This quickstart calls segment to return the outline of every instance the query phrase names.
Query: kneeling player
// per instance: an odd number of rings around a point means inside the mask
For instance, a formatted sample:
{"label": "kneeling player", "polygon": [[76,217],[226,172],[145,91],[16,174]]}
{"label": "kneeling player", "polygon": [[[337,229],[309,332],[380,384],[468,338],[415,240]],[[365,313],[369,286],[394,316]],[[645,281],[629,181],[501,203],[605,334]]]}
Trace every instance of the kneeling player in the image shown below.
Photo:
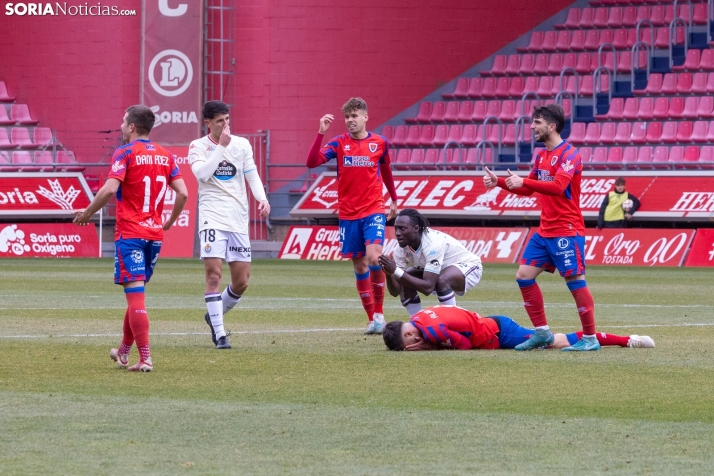
{"label": "kneeling player", "polygon": [[[459,350],[480,349],[511,349],[530,338],[534,331],[523,327],[507,316],[493,316],[483,317],[476,313],[456,306],[433,306],[416,313],[407,323],[396,320],[388,323],[383,333],[384,342],[390,350],[407,350],[411,351],[453,349]],[[596,333],[597,339],[602,346],[640,347],[649,348],[655,347],[654,341],[648,336],[620,336],[603,333]],[[548,348],[559,348],[565,350],[580,340],[582,336],[582,331],[566,334],[554,334],[554,341]]]}
{"label": "kneeling player", "polygon": [[398,215],[394,225],[395,236],[399,245],[392,257],[383,255],[379,256],[379,262],[387,276],[386,284],[391,295],[400,297],[402,303],[411,317],[421,309],[421,301],[417,291],[427,295],[436,293],[441,304],[448,305],[456,304],[455,295],[461,296],[479,283],[483,270],[480,258],[466,249],[460,242],[448,234],[429,228],[429,221],[415,209],[404,209]]}

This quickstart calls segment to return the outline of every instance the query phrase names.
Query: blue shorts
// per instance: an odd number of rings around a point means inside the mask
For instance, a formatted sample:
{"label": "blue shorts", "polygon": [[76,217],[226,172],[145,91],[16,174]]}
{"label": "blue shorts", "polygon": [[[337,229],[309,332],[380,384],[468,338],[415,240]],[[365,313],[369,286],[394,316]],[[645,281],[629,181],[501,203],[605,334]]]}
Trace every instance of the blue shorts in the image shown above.
{"label": "blue shorts", "polygon": [[500,328],[499,339],[500,349],[514,349],[516,345],[520,344],[524,342],[533,335],[534,331],[535,330],[522,327],[512,319],[506,316],[496,315],[498,316],[487,316],[485,317],[497,318],[500,322]]}
{"label": "blue shorts", "polygon": [[365,255],[367,245],[375,244],[382,245],[384,241],[386,218],[384,214],[378,213],[360,219],[352,220],[339,220],[340,241],[342,246],[341,253],[344,258],[358,258]]}
{"label": "blue shorts", "polygon": [[519,264],[543,268],[548,272],[553,273],[557,267],[562,277],[580,275],[585,274],[585,255],[584,251],[585,237],[581,236],[546,238],[536,233],[531,238],[528,243]]}
{"label": "blue shorts", "polygon": [[141,281],[148,282],[152,276],[154,268],[158,259],[162,242],[136,238],[126,239],[121,238],[115,241],[115,258],[114,263],[115,267],[114,280],[115,285],[130,282]]}

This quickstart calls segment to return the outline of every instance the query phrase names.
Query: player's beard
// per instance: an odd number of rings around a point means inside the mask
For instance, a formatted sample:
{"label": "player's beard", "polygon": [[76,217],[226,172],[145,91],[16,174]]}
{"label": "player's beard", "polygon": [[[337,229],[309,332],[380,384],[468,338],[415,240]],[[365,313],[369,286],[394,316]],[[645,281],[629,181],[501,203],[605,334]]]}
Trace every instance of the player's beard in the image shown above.
{"label": "player's beard", "polygon": [[548,132],[547,131],[540,134],[536,134],[536,141],[539,142],[544,143],[549,140],[550,136]]}

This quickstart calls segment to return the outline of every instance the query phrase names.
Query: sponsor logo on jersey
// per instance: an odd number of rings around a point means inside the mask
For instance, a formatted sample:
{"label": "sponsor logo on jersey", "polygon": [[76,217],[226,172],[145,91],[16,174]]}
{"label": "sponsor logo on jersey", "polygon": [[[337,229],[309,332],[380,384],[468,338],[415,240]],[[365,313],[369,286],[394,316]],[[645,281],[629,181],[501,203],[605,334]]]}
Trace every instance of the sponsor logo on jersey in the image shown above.
{"label": "sponsor logo on jersey", "polygon": [[367,156],[343,156],[343,166],[350,167],[372,167],[376,164],[370,160],[371,158]]}
{"label": "sponsor logo on jersey", "polygon": [[231,163],[224,159],[219,165],[213,175],[217,179],[225,181],[231,179],[235,177],[237,173],[237,168]]}
{"label": "sponsor logo on jersey", "polygon": [[374,153],[376,152],[378,148],[378,144],[376,143],[369,143],[368,145],[370,152]]}
{"label": "sponsor logo on jersey", "polygon": [[434,267],[440,267],[440,262],[436,259],[430,261],[430,265]]}
{"label": "sponsor logo on jersey", "polygon": [[382,215],[378,215],[374,217],[374,221],[380,223],[383,221],[383,217]]}
{"label": "sponsor logo on jersey", "polygon": [[125,168],[125,164],[120,160],[117,160],[112,164],[111,169],[113,173],[118,173]]}
{"label": "sponsor logo on jersey", "polygon": [[568,161],[561,166],[562,170],[567,173],[568,172],[574,168],[572,161]]}
{"label": "sponsor logo on jersey", "polygon": [[566,249],[569,245],[569,239],[565,238],[560,238],[559,240],[558,238],[557,246],[561,249]]}
{"label": "sponsor logo on jersey", "polygon": [[155,151],[156,149],[155,145],[153,144],[146,144],[145,149],[145,150],[150,151]]}
{"label": "sponsor logo on jersey", "polygon": [[348,144],[344,146],[344,151],[347,152],[345,151],[349,151],[351,150],[351,146]]}

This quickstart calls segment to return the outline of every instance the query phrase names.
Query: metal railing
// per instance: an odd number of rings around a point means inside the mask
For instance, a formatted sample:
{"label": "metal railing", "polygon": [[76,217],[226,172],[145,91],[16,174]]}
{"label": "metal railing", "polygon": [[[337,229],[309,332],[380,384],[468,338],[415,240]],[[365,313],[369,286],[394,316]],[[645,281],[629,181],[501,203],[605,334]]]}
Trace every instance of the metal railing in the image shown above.
{"label": "metal railing", "polygon": [[685,58],[688,48],[688,38],[689,34],[686,22],[681,18],[675,18],[670,22],[669,29],[669,64],[670,68],[674,66],[673,57],[673,53],[674,47],[677,43],[677,30],[676,26],[679,22],[684,30],[684,52]]}
{"label": "metal railing", "polygon": [[633,45],[632,49],[630,69],[631,69],[631,87],[630,91],[634,93],[635,87],[635,68],[639,60],[639,52],[642,47],[646,48],[645,49],[646,57],[646,79],[649,80],[650,74],[651,61],[653,52],[649,45],[642,41],[638,41]]}

